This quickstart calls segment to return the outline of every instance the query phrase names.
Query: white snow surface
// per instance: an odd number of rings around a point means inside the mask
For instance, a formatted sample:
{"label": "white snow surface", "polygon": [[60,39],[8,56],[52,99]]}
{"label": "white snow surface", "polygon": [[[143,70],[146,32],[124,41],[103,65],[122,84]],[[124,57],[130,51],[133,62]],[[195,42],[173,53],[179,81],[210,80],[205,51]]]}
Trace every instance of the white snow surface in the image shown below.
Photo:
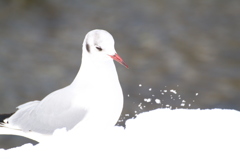
{"label": "white snow surface", "polygon": [[49,158],[60,159],[64,158],[79,159],[92,159],[96,158],[113,159],[130,159],[134,158],[143,159],[149,158],[150,159],[160,158],[167,159],[177,159],[181,158],[188,159],[215,159],[240,159],[240,112],[233,110],[223,110],[219,109],[207,110],[195,110],[179,109],[175,110],[165,109],[159,109],[139,114],[135,119],[131,119],[126,122],[126,130],[119,126],[104,130],[95,130],[91,132],[84,132],[77,129],[67,132],[63,129],[55,131],[54,135],[48,140],[40,143],[34,146],[30,144],[26,144],[20,147],[13,148],[8,150],[0,149],[0,158],[7,159],[13,159],[21,158],[28,159],[32,158],[36,159]]}

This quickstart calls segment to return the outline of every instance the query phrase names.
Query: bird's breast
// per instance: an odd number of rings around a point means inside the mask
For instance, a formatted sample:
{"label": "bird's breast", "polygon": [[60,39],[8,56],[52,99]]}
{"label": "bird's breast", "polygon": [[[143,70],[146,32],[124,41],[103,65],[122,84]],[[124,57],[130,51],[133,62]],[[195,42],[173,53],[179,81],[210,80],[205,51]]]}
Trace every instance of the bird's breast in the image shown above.
{"label": "bird's breast", "polygon": [[87,121],[88,124],[92,123],[104,126],[114,126],[118,119],[122,111],[123,105],[123,96],[121,87],[119,83],[115,84],[109,83],[109,85],[103,85],[100,83],[94,83],[95,87],[88,87],[85,85],[83,89],[76,92],[73,99],[72,104],[75,107],[80,107],[84,109],[87,113],[83,121],[83,122]]}

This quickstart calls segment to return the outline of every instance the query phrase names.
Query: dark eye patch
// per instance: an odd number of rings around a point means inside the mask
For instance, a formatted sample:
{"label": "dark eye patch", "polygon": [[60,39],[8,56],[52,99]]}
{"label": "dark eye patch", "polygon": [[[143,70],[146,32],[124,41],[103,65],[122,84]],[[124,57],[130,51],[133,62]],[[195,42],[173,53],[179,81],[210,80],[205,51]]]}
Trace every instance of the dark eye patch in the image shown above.
{"label": "dark eye patch", "polygon": [[86,49],[90,54],[90,47],[88,43],[86,45]]}
{"label": "dark eye patch", "polygon": [[96,47],[97,50],[102,51],[103,49],[101,47],[97,46]]}

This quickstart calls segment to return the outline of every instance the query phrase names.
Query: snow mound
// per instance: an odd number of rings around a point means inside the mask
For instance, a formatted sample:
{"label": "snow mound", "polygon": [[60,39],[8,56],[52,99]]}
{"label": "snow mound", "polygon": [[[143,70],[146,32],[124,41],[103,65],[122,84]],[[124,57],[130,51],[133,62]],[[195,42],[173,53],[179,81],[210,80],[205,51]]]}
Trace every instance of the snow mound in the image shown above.
{"label": "snow mound", "polygon": [[240,112],[233,110],[223,110],[219,109],[207,110],[193,110],[179,109],[175,110],[165,109],[159,109],[152,111],[143,113],[139,115],[135,119],[131,119],[126,122],[126,129],[119,127],[115,127],[105,130],[95,130],[91,132],[83,132],[76,129],[67,133],[65,130],[58,130],[54,133],[53,137],[48,140],[34,146],[30,144],[26,144],[20,147],[14,148],[7,150],[0,149],[0,158],[8,159],[15,158],[22,158],[26,159],[35,158],[52,158],[56,159],[67,158],[75,159],[79,158],[88,159],[99,158],[110,159],[147,158],[152,159],[157,158],[172,159],[178,158],[191,159],[202,158],[207,159],[220,158],[230,158],[228,159],[240,158],[240,154],[239,150],[240,144]]}

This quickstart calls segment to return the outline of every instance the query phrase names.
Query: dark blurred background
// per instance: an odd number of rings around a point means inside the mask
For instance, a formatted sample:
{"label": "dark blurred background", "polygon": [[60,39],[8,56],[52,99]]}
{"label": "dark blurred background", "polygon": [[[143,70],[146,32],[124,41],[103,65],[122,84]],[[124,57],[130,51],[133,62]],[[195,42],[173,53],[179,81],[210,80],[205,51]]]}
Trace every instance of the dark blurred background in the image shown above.
{"label": "dark blurred background", "polygon": [[[125,120],[134,116],[139,113],[153,109],[167,107],[173,109],[179,108],[190,109],[206,109],[219,108],[240,110],[240,30],[240,0],[204,0],[200,1],[194,0],[137,0],[133,1],[119,0],[67,0],[0,0],[0,98],[1,102],[0,113],[10,113],[15,111],[17,106],[23,103],[34,100],[40,100],[48,94],[71,83],[77,73],[81,60],[81,52],[82,42],[86,33],[91,30],[98,28],[107,30],[113,35],[116,43],[116,50],[131,68],[127,69],[116,63],[125,98],[124,110],[118,125],[124,125]],[[23,138],[10,136],[0,136],[0,148],[10,148],[30,141]],[[160,105],[155,103],[154,99],[161,99]],[[143,98],[152,98],[147,103]],[[176,90],[177,94],[170,92],[171,89]]]}

